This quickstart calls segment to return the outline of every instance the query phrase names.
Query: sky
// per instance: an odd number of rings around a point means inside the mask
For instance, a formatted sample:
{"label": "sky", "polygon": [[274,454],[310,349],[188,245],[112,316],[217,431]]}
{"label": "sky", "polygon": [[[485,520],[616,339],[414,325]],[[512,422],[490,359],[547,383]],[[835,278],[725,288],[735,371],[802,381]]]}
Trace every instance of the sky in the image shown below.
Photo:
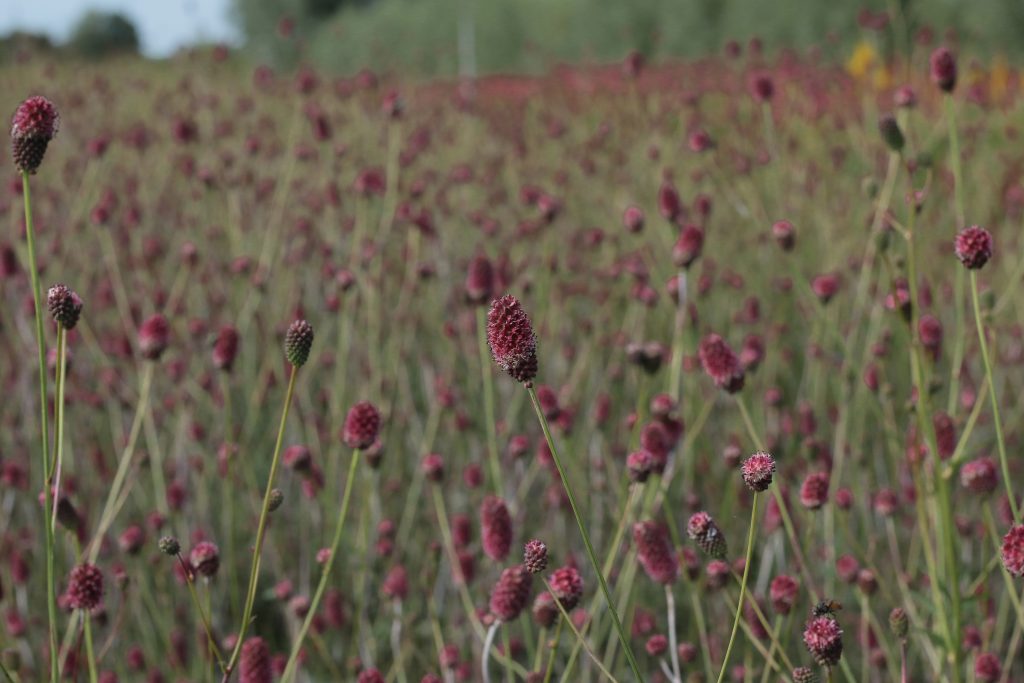
{"label": "sky", "polygon": [[169,55],[180,47],[200,40],[232,42],[238,37],[229,14],[231,0],[35,0],[28,2],[21,0],[0,0],[0,35],[18,29],[44,33],[59,41],[67,37],[78,19],[89,9],[121,12],[130,18],[137,28],[144,53],[156,57]]}

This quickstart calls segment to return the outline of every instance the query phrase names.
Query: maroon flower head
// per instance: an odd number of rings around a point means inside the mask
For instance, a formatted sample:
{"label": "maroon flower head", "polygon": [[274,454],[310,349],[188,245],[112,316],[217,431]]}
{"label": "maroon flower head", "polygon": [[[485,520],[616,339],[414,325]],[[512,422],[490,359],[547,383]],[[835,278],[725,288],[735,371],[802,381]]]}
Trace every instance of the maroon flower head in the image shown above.
{"label": "maroon flower head", "polygon": [[524,567],[532,574],[540,573],[546,569],[548,561],[548,549],[545,543],[537,539],[533,539],[524,544]]}
{"label": "maroon flower head", "polygon": [[378,436],[381,422],[380,414],[374,405],[369,402],[363,401],[354,405],[349,411],[346,417],[342,434],[343,441],[350,449],[366,449],[373,445]]}
{"label": "maroon flower head", "polygon": [[1024,524],[1017,524],[1010,529],[1004,537],[1001,549],[1001,555],[1003,564],[1009,573],[1017,577],[1024,577]]}
{"label": "maroon flower head", "polygon": [[822,472],[815,472],[808,475],[802,483],[800,491],[800,501],[806,508],[814,510],[821,508],[827,502],[830,483],[830,478],[828,473]]}
{"label": "maroon flower head", "polygon": [[217,572],[219,568],[219,549],[213,542],[203,541],[194,546],[189,556],[190,563],[197,574],[206,577],[213,577]]}
{"label": "maroon flower head", "polygon": [[670,182],[665,181],[660,187],[658,192],[657,201],[660,214],[667,220],[674,223],[680,215],[683,209],[681,200],[677,191]]}
{"label": "maroon flower head", "polygon": [[770,102],[774,95],[774,83],[770,75],[766,73],[759,73],[751,77],[749,85],[751,94],[754,99],[759,102]]}
{"label": "maroon flower head", "polygon": [[794,227],[791,222],[784,220],[776,221],[772,226],[772,233],[773,237],[779,245],[784,251],[789,251],[795,246],[795,240]]}
{"label": "maroon flower head", "polygon": [[34,174],[42,163],[48,144],[55,136],[59,128],[59,115],[53,103],[41,96],[34,96],[27,99],[20,104],[13,115],[11,132],[12,146],[12,154],[15,166],[19,171]]}
{"label": "maroon flower head", "polygon": [[954,54],[946,47],[939,47],[930,55],[930,74],[932,82],[942,91],[948,93],[952,92],[955,87],[957,79],[957,64]]}
{"label": "maroon flower head", "polygon": [[502,622],[509,622],[515,619],[526,607],[529,601],[532,578],[530,573],[521,565],[515,565],[504,570],[492,590],[489,604],[491,613]]}
{"label": "maroon flower head", "polygon": [[488,557],[496,561],[503,561],[508,555],[511,547],[512,535],[512,520],[508,509],[504,501],[496,496],[490,495],[483,500],[480,510],[482,541],[483,550]]}
{"label": "maroon flower head", "polygon": [[821,615],[813,618],[807,622],[803,635],[804,642],[808,650],[817,663],[823,666],[835,666],[840,660],[843,648],[842,637],[842,630],[835,619],[829,615]]}
{"label": "maroon flower head", "polygon": [[258,637],[251,637],[245,641],[241,650],[239,662],[239,683],[272,683],[273,677],[269,648],[263,639]]}
{"label": "maroon flower head", "polygon": [[627,455],[626,465],[629,477],[633,481],[642,483],[648,479],[655,466],[655,456],[646,450],[640,450]]}
{"label": "maroon flower head", "polygon": [[444,477],[444,464],[441,455],[437,453],[429,453],[421,460],[421,470],[428,481],[435,483],[439,483],[443,481]]}
{"label": "maroon flower head", "polygon": [[773,608],[778,614],[785,615],[791,611],[798,597],[799,589],[799,585],[795,579],[788,575],[779,575],[772,580],[769,591],[771,603]]}
{"label": "maroon flower head", "polygon": [[669,643],[665,635],[661,634],[654,634],[648,638],[645,644],[645,649],[648,654],[653,657],[660,657],[667,651]]}
{"label": "maroon flower head", "polygon": [[169,344],[170,328],[168,322],[162,314],[155,314],[143,322],[138,331],[138,344],[141,355],[148,360],[158,360]]}
{"label": "maroon flower head", "polygon": [[989,652],[985,652],[978,655],[975,660],[975,677],[981,683],[994,683],[1000,679],[1002,672],[1000,660],[997,655]]}
{"label": "maroon flower head", "polygon": [[537,340],[530,320],[517,299],[509,294],[493,301],[488,314],[487,339],[495,362],[505,371],[516,380],[524,383],[531,382],[537,374]]}
{"label": "maroon flower head", "polygon": [[991,234],[986,230],[978,226],[971,226],[958,233],[955,240],[955,250],[957,257],[966,268],[973,270],[980,269],[990,260],[993,250],[993,240]]}
{"label": "maroon flower head", "polygon": [[550,583],[551,591],[558,600],[563,608],[568,612],[575,608],[583,594],[583,580],[578,570],[571,566],[564,566],[554,571],[551,576]]}
{"label": "maroon flower head", "polygon": [[310,450],[307,446],[300,444],[296,444],[290,446],[285,449],[282,455],[283,464],[288,468],[298,472],[309,472],[312,465],[312,454]]}
{"label": "maroon flower head", "polygon": [[495,278],[494,269],[491,262],[485,255],[479,254],[470,261],[464,286],[467,301],[473,304],[482,305],[492,298],[494,293]]}
{"label": "maroon flower head", "polygon": [[741,467],[742,478],[750,489],[756,492],[766,491],[771,484],[776,466],[774,458],[768,453],[759,451],[746,460]]}
{"label": "maroon flower head", "polygon": [[690,539],[695,541],[705,554],[716,559],[725,559],[727,552],[727,546],[725,538],[710,515],[706,512],[702,511],[693,514],[689,519],[687,526],[687,533]]}
{"label": "maroon flower head", "polygon": [[625,211],[623,215],[623,224],[627,231],[634,234],[641,232],[644,226],[645,218],[643,211],[639,207],[633,206],[629,206]]}
{"label": "maroon flower head", "polygon": [[102,572],[95,566],[91,564],[82,564],[72,569],[69,576],[67,591],[67,604],[74,609],[90,610],[99,605],[104,593],[104,582]]}
{"label": "maroon flower head", "polygon": [[996,462],[991,458],[983,457],[971,461],[963,465],[960,472],[960,482],[967,490],[977,494],[985,495],[993,492],[997,485],[998,478]]}
{"label": "maroon flower head", "polygon": [[362,670],[357,677],[357,683],[385,683],[386,680],[382,673],[376,668],[368,668]]}
{"label": "maroon flower head", "polygon": [[794,683],[819,683],[819,677],[813,670],[807,667],[798,667],[794,669],[793,668],[792,677]]}
{"label": "maroon flower head", "polygon": [[305,364],[308,359],[314,338],[314,331],[311,325],[305,320],[296,320],[289,327],[285,336],[285,350],[287,361],[297,368]]}
{"label": "maroon flower head", "polygon": [[214,365],[219,369],[228,372],[232,369],[233,364],[237,356],[240,340],[239,332],[231,325],[222,328],[219,332],[215,342],[212,354]]}
{"label": "maroon flower head", "polygon": [[684,269],[689,268],[700,255],[703,247],[704,233],[698,226],[688,225],[682,229],[678,238],[672,250],[672,257],[675,267]]}
{"label": "maroon flower head", "polygon": [[65,285],[57,283],[48,289],[47,304],[51,316],[64,330],[71,330],[77,325],[83,306],[81,298],[73,291]]}
{"label": "maroon flower head", "polygon": [[701,363],[705,371],[712,379],[717,386],[730,393],[736,393],[742,389],[744,382],[744,372],[738,357],[724,339],[719,335],[712,333],[707,336],[701,341],[698,352]]}
{"label": "maroon flower head", "polygon": [[678,564],[671,545],[665,527],[653,521],[649,520],[633,524],[633,539],[636,546],[638,560],[651,580],[664,585],[672,584],[678,576]]}
{"label": "maroon flower head", "polygon": [[399,601],[404,600],[408,594],[408,577],[406,569],[401,565],[396,565],[389,570],[382,584],[382,594],[387,598]]}
{"label": "maroon flower head", "polygon": [[531,608],[531,612],[534,620],[538,625],[546,628],[553,625],[560,614],[553,597],[550,592],[545,591],[538,594],[534,600]]}

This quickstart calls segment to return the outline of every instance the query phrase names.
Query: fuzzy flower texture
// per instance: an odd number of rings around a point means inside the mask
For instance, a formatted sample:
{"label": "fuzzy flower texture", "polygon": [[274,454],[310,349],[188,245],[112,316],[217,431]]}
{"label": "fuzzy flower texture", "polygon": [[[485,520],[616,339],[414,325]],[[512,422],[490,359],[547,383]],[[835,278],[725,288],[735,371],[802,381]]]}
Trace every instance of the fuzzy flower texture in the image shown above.
{"label": "fuzzy flower texture", "polygon": [[535,378],[538,370],[537,349],[537,339],[531,322],[520,303],[514,296],[506,295],[492,302],[487,321],[487,340],[494,359],[498,366],[519,382],[528,383]]}
{"label": "fuzzy flower texture", "polygon": [[11,132],[13,161],[17,169],[24,173],[35,174],[42,162],[49,142],[54,138],[59,128],[59,115],[53,103],[41,96],[33,96],[21,103],[13,115]]}

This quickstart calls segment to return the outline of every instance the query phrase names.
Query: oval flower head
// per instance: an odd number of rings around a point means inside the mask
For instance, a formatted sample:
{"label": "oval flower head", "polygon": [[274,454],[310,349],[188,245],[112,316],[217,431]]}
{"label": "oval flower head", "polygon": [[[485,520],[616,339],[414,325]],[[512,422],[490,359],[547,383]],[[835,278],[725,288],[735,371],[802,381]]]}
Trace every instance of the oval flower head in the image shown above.
{"label": "oval flower head", "polygon": [[522,308],[520,303],[513,295],[506,295],[493,301],[488,314],[487,329],[487,340],[496,364],[519,382],[530,383],[536,376],[538,368],[537,355],[537,340],[530,319]]}

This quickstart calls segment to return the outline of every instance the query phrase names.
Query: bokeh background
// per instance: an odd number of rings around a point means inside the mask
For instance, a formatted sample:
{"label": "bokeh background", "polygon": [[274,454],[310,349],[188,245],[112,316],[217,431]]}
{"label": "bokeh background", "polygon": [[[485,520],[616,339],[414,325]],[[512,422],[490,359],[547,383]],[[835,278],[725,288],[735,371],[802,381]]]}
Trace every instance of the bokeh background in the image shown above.
{"label": "bokeh background", "polygon": [[[630,0],[626,2],[603,0],[172,0],[48,0],[31,4],[5,0],[5,12],[0,12],[1,58],[13,59],[25,45],[62,52],[71,57],[98,57],[119,51],[140,52],[154,58],[168,57],[189,46],[216,43],[239,47],[253,60],[283,68],[303,63],[334,73],[350,73],[362,67],[417,76],[452,76],[456,74],[510,72],[538,73],[562,62],[616,61],[634,49],[649,59],[692,58],[719,52],[731,41],[759,40],[766,50],[816,50],[824,57],[847,62],[865,42],[884,57],[896,39],[940,40],[965,48],[976,57],[1020,57],[1024,51],[1024,3],[1019,0],[894,0],[870,2],[859,0]],[[889,17],[898,17],[903,26],[888,27]]]}

